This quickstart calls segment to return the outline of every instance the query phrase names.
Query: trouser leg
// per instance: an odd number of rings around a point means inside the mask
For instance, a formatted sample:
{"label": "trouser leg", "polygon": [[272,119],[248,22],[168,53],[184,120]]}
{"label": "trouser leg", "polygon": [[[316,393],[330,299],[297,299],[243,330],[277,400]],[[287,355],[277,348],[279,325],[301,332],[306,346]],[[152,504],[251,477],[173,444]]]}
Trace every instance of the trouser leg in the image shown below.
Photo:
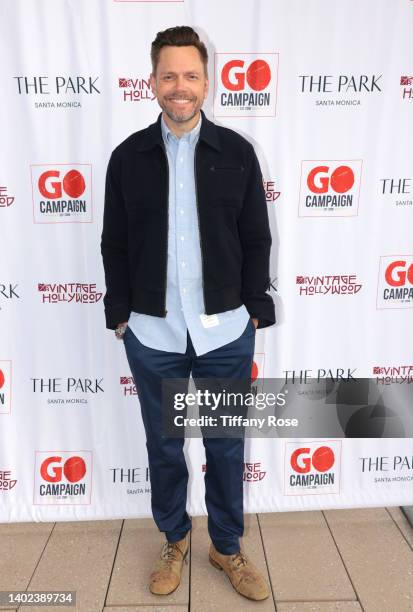
{"label": "trouser leg", "polygon": [[160,531],[165,532],[168,542],[175,542],[183,538],[191,528],[191,520],[186,511],[188,471],[183,450],[184,438],[168,438],[162,436],[162,378],[189,378],[191,366],[191,355],[161,351],[147,347],[140,342],[128,327],[124,337],[124,344],[128,361],[137,389],[146,438],[151,486],[151,505],[153,517]]}
{"label": "trouser leg", "polygon": [[[203,443],[205,448],[207,467],[205,475],[205,498],[208,515],[208,530],[212,541],[217,550],[223,554],[234,554],[240,550],[239,538],[244,534],[243,503],[244,440],[244,438],[221,438],[203,437]],[[195,383],[197,378],[222,378],[249,379],[251,374],[255,342],[255,329],[251,320],[243,333],[238,339],[215,350],[194,358],[192,373]]]}

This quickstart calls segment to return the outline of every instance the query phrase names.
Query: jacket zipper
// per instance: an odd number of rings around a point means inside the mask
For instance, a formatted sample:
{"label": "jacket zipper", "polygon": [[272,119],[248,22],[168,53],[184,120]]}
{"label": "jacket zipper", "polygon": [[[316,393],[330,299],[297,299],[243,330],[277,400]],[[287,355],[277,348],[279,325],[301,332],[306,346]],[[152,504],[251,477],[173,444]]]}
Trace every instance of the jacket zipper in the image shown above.
{"label": "jacket zipper", "polygon": [[166,305],[167,281],[168,256],[168,251],[169,229],[169,163],[165,146],[166,145],[162,144],[162,149],[164,153],[166,163],[167,173],[167,188],[166,192],[167,212],[167,221],[166,244],[166,259],[165,268],[164,289],[164,318],[167,314]]}
{"label": "jacket zipper", "polygon": [[200,227],[200,220],[198,200],[197,170],[196,159],[199,140],[198,140],[195,147],[194,158],[194,170],[195,190],[195,194],[197,214],[199,235],[201,256],[202,278],[202,288],[204,303],[204,312],[206,312],[205,290],[204,285],[204,264],[202,243],[202,239]]}

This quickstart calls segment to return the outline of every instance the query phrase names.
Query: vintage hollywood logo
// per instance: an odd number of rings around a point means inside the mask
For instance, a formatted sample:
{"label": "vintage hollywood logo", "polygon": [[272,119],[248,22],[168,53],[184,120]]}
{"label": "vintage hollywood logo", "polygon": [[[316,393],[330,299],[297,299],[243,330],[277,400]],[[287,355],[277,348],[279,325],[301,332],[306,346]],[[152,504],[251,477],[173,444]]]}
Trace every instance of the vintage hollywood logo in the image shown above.
{"label": "vintage hollywood logo", "polygon": [[122,92],[124,102],[139,102],[145,100],[154,101],[156,98],[151,89],[149,79],[137,78],[118,78],[118,85]]}
{"label": "vintage hollywood logo", "polygon": [[0,470],[0,491],[8,491],[14,488],[17,482],[17,480],[11,478],[11,471],[9,470]]}
{"label": "vintage hollywood logo", "polygon": [[[43,108],[80,108],[82,105],[80,100],[72,100],[74,96],[80,96],[83,100],[85,96],[100,95],[101,93],[98,82],[100,76],[62,75],[58,75],[53,77],[45,76],[13,76],[17,89],[19,95],[34,97],[36,100],[34,104],[36,109]],[[55,96],[54,100],[50,99],[50,96]],[[67,97],[71,97],[70,101]]]}
{"label": "vintage hollywood logo", "polygon": [[396,308],[413,308],[413,255],[394,255],[392,256],[383,256],[380,258],[378,287],[377,296],[377,309]]}
{"label": "vintage hollywood logo", "polygon": [[303,160],[301,170],[299,205],[299,217],[316,217],[357,216],[358,210],[362,171],[362,160]]}
{"label": "vintage hollywood logo", "polygon": [[10,414],[11,410],[12,382],[12,362],[8,360],[0,360],[0,414]]}
{"label": "vintage hollywood logo", "polygon": [[90,164],[55,164],[49,165],[33,164],[31,168],[33,203],[33,217],[35,223],[51,223],[92,222],[92,170]]}
{"label": "vintage hollywood logo", "polygon": [[215,53],[214,116],[276,116],[276,105],[279,55],[275,53]]}
{"label": "vintage hollywood logo", "polygon": [[134,380],[132,376],[121,376],[120,378],[120,382],[122,393],[124,396],[128,396],[137,395],[137,389]]}
{"label": "vintage hollywood logo", "polygon": [[296,284],[299,290],[299,295],[305,295],[309,296],[318,294],[322,296],[331,295],[354,295],[359,292],[362,287],[362,283],[358,282],[356,274],[346,274],[342,275],[323,275],[317,276],[311,275],[296,275]]}
{"label": "vintage hollywood logo", "polygon": [[400,77],[400,79],[401,95],[403,100],[413,100],[413,76],[409,76],[405,75]]}
{"label": "vintage hollywood logo", "polygon": [[103,293],[96,290],[96,283],[38,283],[38,291],[41,295],[42,303],[58,303],[62,302],[73,303],[80,303],[85,304],[96,303],[101,300]]}
{"label": "vintage hollywood logo", "polygon": [[392,202],[397,207],[413,207],[411,177],[395,178],[387,178],[379,179],[382,184],[381,189],[381,194]]}
{"label": "vintage hollywood logo", "polygon": [[248,482],[248,483],[261,481],[266,477],[267,472],[261,468],[261,462],[244,462],[244,469],[243,478],[244,482]]}
{"label": "vintage hollywood logo", "polygon": [[376,383],[385,385],[396,384],[409,384],[413,383],[413,365],[400,365],[396,366],[373,366],[373,375],[376,379]]}
{"label": "vintage hollywood logo", "polygon": [[354,95],[365,96],[372,94],[382,92],[382,75],[367,75],[363,74],[355,75],[350,74],[330,75],[299,75],[300,92],[305,95],[312,95],[316,97],[315,106],[357,106],[361,105],[361,98]]}
{"label": "vintage hollywood logo", "polygon": [[0,207],[8,207],[12,205],[15,199],[14,196],[12,196],[8,195],[6,186],[0,186]]}
{"label": "vintage hollywood logo", "polygon": [[[261,468],[261,462],[245,462],[244,467],[243,478],[244,482],[257,482],[262,480],[266,477],[267,472]],[[207,464],[202,464],[201,468],[203,473],[207,472]]]}
{"label": "vintage hollywood logo", "polygon": [[80,451],[36,451],[35,460],[34,504],[59,505],[83,505],[90,504],[91,500],[92,474],[92,452],[87,450]]}
{"label": "vintage hollywood logo", "polygon": [[318,440],[310,442],[285,442],[284,489],[284,495],[323,494],[335,494],[340,492],[340,474],[341,440],[332,440],[322,441]]}
{"label": "vintage hollywood logo", "polygon": [[275,202],[279,197],[281,193],[280,191],[277,191],[275,185],[275,181],[267,181],[263,180],[264,190],[265,190],[266,200],[268,203],[273,202]]}

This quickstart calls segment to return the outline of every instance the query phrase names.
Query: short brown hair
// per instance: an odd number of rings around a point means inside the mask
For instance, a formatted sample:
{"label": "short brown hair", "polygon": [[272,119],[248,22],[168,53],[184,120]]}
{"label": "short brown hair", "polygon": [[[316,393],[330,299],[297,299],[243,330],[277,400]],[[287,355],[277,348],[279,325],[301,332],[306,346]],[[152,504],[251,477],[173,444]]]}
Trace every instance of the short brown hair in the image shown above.
{"label": "short brown hair", "polygon": [[205,45],[200,39],[198,34],[189,26],[176,26],[157,33],[156,37],[151,46],[151,57],[153,74],[155,74],[159,61],[160,51],[165,46],[193,46],[197,48],[199,52],[204,65],[205,75],[207,75],[208,52]]}

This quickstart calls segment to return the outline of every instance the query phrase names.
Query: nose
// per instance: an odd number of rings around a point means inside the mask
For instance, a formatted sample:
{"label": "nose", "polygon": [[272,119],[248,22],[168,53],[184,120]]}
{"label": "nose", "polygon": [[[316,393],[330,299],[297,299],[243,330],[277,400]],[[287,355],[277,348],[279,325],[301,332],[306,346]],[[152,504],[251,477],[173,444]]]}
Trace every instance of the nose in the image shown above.
{"label": "nose", "polygon": [[185,79],[183,75],[178,75],[177,78],[176,82],[176,86],[177,90],[185,90]]}

